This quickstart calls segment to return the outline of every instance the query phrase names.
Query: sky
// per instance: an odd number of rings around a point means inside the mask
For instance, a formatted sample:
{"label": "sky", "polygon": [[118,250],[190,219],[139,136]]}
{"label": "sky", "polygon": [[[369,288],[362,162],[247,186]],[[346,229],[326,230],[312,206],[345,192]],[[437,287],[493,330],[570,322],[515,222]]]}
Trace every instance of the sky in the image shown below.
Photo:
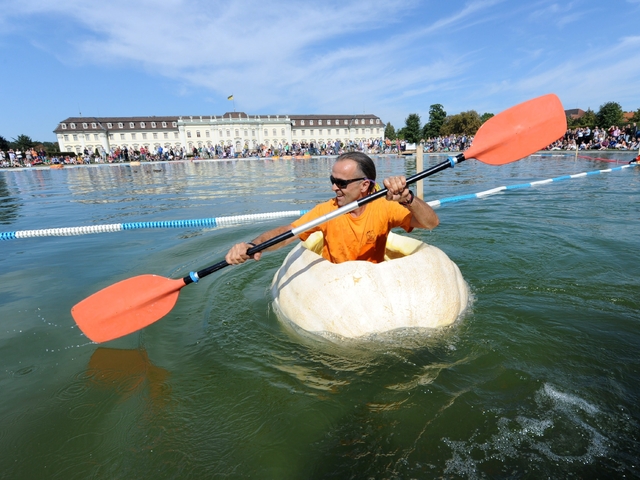
{"label": "sky", "polygon": [[419,113],[423,124],[428,121],[430,105],[441,104],[449,115],[471,110],[494,113],[545,93],[557,93],[565,108],[597,109],[606,102],[617,101],[626,112],[640,109],[640,0],[577,0],[571,1],[521,0],[319,0],[311,3],[298,0],[110,0],[106,3],[83,0],[0,0],[0,135],[11,141],[22,133],[37,141],[56,141],[53,131],[59,122],[71,116],[221,115],[234,109],[251,115],[284,114],[373,114],[401,129],[408,114]]}

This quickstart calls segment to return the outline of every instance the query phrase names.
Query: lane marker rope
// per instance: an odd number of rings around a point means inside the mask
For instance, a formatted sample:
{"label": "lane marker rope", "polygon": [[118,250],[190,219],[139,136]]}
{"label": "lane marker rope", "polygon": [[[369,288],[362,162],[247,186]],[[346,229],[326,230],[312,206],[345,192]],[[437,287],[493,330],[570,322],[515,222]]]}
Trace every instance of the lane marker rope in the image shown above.
{"label": "lane marker rope", "polygon": [[633,167],[634,165],[627,164],[621,166],[605,169],[569,175],[563,175],[558,177],[521,184],[497,187],[492,189],[476,193],[445,198],[438,200],[427,202],[432,208],[441,206],[448,203],[452,203],[467,200],[486,197],[500,192],[532,187],[542,185],[578,178],[586,177],[586,176],[617,171]]}
{"label": "lane marker rope", "polygon": [[26,230],[0,233],[0,240],[7,240],[38,237],[83,235],[97,233],[105,233],[148,228],[179,228],[202,227],[217,227],[263,220],[290,217],[298,217],[305,214],[308,210],[298,210],[296,211],[286,211],[212,218],[184,220],[126,223],[102,225],[59,228],[35,230]]}
{"label": "lane marker rope", "polygon": [[[258,220],[265,220],[290,217],[299,217],[308,212],[307,210],[276,212],[201,219],[128,223],[73,227],[33,230],[26,230],[10,232],[0,232],[0,240],[8,240],[38,237],[83,235],[85,234],[106,233],[147,228],[180,228],[203,227],[215,227],[246,223]],[[563,175],[558,177],[521,184],[497,187],[476,193],[444,198],[427,202],[432,207],[437,207],[447,204],[467,200],[487,197],[501,192],[537,186],[609,172],[618,171],[636,166],[632,164],[627,164],[621,166],[569,175]]]}

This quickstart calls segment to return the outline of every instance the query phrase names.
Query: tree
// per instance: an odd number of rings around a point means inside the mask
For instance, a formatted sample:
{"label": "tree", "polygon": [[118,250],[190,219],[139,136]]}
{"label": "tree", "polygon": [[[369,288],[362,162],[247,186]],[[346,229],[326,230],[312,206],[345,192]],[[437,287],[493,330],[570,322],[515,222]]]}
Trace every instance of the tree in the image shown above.
{"label": "tree", "polygon": [[475,109],[455,115],[446,117],[444,123],[439,131],[443,135],[455,134],[460,135],[464,134],[468,136],[475,134],[482,124],[481,118]]}
{"label": "tree", "polygon": [[23,151],[27,149],[30,149],[34,144],[34,143],[30,137],[26,135],[19,135],[18,137],[14,139],[12,143],[14,148],[19,149]]}
{"label": "tree", "polygon": [[630,121],[633,122],[640,122],[640,108],[638,108],[634,114]]}
{"label": "tree", "polygon": [[9,150],[10,149],[10,145],[9,143],[4,137],[0,136],[0,150],[5,151]]}
{"label": "tree", "polygon": [[589,108],[588,108],[584,115],[578,120],[578,126],[584,127],[588,126],[592,128],[596,126],[598,122],[597,116],[595,112]]}
{"label": "tree", "polygon": [[424,139],[436,137],[440,134],[440,129],[442,126],[447,115],[446,112],[441,104],[434,104],[430,106],[429,115],[429,121],[426,125],[425,123],[422,134]]}
{"label": "tree", "polygon": [[405,140],[410,143],[418,143],[421,138],[421,127],[420,129],[421,122],[419,114],[412,113],[405,119],[404,136]]}
{"label": "tree", "polygon": [[395,140],[396,138],[396,133],[395,129],[390,122],[386,125],[384,134],[385,138],[387,138],[391,140]]}
{"label": "tree", "polygon": [[495,115],[492,113],[484,113],[480,118],[480,119],[483,124],[492,117]]}
{"label": "tree", "polygon": [[597,114],[597,118],[598,126],[605,128],[615,125],[619,126],[624,122],[623,111],[619,103],[615,102],[610,102],[603,104]]}

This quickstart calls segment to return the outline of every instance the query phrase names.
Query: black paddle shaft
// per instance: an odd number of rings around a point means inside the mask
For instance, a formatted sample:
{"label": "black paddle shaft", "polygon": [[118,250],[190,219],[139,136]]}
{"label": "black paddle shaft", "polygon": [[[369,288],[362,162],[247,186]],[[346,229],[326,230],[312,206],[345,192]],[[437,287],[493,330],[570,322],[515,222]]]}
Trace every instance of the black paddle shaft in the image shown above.
{"label": "black paddle shaft", "polygon": [[[465,160],[464,154],[460,153],[455,157],[451,157],[445,161],[410,177],[406,181],[407,185],[414,183],[417,181],[439,172],[460,163]],[[192,272],[183,278],[185,285],[196,282],[200,279],[230,265],[224,260],[197,272]],[[293,237],[295,235],[292,230],[286,232],[248,249],[246,254],[250,256]],[[368,196],[356,201],[357,205],[352,210],[378,199],[386,196],[388,189],[384,188]]]}

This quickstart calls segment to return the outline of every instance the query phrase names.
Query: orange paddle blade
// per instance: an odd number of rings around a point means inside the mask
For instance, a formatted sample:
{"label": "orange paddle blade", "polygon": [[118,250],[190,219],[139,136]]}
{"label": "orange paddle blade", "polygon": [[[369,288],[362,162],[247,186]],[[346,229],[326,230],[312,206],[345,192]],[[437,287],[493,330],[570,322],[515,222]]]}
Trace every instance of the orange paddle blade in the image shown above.
{"label": "orange paddle blade", "polygon": [[93,341],[99,343],[115,339],[137,331],[153,323],[169,313],[177,301],[180,289],[185,286],[184,279],[171,279],[154,275],[142,275],[121,281],[103,289],[80,302],[73,307],[71,312],[74,319],[84,334]]}
{"label": "orange paddle blade", "polygon": [[491,118],[480,127],[470,148],[464,152],[465,159],[475,158],[484,163],[495,165],[501,165],[521,159],[546,147],[563,136],[567,131],[566,115],[559,99],[555,94],[548,94],[522,103],[508,109]]}

